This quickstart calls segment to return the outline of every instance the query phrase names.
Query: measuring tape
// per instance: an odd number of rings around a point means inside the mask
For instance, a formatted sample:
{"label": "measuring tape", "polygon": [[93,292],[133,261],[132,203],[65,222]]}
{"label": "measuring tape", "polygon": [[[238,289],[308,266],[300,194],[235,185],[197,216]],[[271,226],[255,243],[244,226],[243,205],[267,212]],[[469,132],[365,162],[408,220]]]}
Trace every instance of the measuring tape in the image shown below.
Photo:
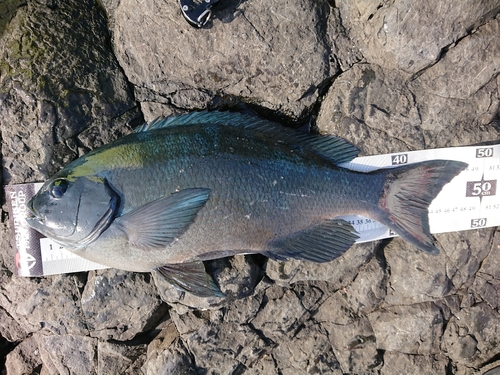
{"label": "measuring tape", "polygon": [[[468,168],[461,173],[445,186],[429,207],[429,221],[431,233],[439,233],[500,226],[500,198],[497,194],[497,182],[500,175],[500,145],[434,149],[354,158],[350,163],[341,164],[343,167],[362,172],[368,172],[376,169],[394,167],[434,159],[456,160],[468,163]],[[42,183],[25,184],[4,186],[10,214],[10,219],[16,252],[15,259],[18,276],[39,276],[102,269],[107,267],[79,257],[53,241],[44,237],[26,224],[26,218],[28,214],[26,204],[41,187]],[[342,217],[354,227],[360,236],[357,242],[366,242],[396,236],[394,232],[376,221],[367,217],[350,215]]]}

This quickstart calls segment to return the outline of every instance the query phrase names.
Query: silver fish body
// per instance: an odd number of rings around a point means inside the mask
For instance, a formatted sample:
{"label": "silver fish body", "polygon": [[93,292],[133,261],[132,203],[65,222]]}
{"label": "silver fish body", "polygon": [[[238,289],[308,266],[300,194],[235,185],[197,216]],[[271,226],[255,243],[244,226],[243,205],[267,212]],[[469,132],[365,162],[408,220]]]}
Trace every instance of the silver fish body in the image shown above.
{"label": "silver fish body", "polygon": [[358,173],[337,166],[357,156],[358,150],[341,138],[301,134],[260,119],[228,112],[201,112],[163,120],[142,127],[132,134],[94,151],[74,161],[48,181],[30,203],[34,216],[29,222],[33,227],[83,257],[111,267],[140,272],[157,270],[177,287],[201,295],[220,295],[220,291],[206,274],[201,261],[241,253],[261,253],[276,259],[294,258],[320,262],[332,260],[346,251],[357,238],[355,230],[346,222],[336,217],[347,214],[362,214],[381,222],[424,251],[437,253],[428,229],[427,207],[445,184],[467,166],[462,162],[437,160],[393,169],[385,169],[369,173]]}

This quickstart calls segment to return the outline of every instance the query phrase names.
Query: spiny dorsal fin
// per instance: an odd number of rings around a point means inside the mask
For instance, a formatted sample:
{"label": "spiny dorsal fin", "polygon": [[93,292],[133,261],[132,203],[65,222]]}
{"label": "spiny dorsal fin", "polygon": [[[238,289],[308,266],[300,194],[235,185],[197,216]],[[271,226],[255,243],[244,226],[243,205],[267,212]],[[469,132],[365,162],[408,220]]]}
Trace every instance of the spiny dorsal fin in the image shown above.
{"label": "spiny dorsal fin", "polygon": [[133,131],[137,133],[176,126],[191,125],[223,125],[228,126],[257,127],[264,126],[269,123],[269,121],[261,119],[256,116],[245,115],[237,112],[219,111],[201,111],[197,112],[192,112],[185,114],[171,116],[164,118],[158,118],[147,124],[144,124],[138,127]]}
{"label": "spiny dorsal fin", "polygon": [[160,119],[156,119],[150,123],[142,125],[135,129],[135,132],[143,132],[177,126],[195,125],[218,126],[237,126],[245,129],[258,131],[260,135],[288,145],[293,148],[299,151],[311,152],[336,164],[348,162],[355,158],[359,154],[359,149],[342,138],[329,135],[319,135],[303,133],[280,125],[276,123],[254,116],[233,112],[209,111],[201,111]]}

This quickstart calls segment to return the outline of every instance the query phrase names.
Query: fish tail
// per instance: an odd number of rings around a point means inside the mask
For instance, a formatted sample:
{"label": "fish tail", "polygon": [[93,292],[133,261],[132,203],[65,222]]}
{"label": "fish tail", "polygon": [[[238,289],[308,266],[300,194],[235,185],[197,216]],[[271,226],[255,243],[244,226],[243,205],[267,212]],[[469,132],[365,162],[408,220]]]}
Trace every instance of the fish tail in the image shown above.
{"label": "fish tail", "polygon": [[397,168],[380,170],[375,173],[385,173],[385,180],[378,206],[377,220],[384,224],[405,240],[422,250],[431,254],[438,254],[439,250],[435,246],[430,232],[428,214],[428,207],[444,186],[468,166],[465,162],[446,160],[431,160]]}

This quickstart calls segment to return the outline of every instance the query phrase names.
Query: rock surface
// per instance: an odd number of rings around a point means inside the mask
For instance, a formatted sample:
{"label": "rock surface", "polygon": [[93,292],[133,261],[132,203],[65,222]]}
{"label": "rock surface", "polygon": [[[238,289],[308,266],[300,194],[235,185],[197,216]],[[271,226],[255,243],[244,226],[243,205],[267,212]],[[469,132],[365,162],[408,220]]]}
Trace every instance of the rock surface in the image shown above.
{"label": "rock surface", "polygon": [[[194,109],[240,107],[295,127],[314,117],[317,130],[342,136],[358,146],[365,155],[418,149],[470,145],[500,140],[500,43],[500,1],[425,1],[418,4],[408,0],[383,1],[228,1],[215,9],[213,19],[202,29],[193,29],[182,19],[177,1],[102,0],[102,4],[92,0],[15,0],[0,2],[0,107],[2,178],[3,185],[44,179],[74,158],[127,133],[144,120]],[[228,298],[204,299],[180,293],[154,275],[107,270],[29,279],[14,276],[12,243],[7,208],[2,200],[0,247],[0,348],[4,374],[347,374],[492,374],[498,372],[500,312],[500,234],[493,228],[435,236],[442,253],[434,258],[422,253],[399,238],[357,245],[337,260],[321,265],[298,261],[278,262],[259,256],[239,256],[206,263]]]}

